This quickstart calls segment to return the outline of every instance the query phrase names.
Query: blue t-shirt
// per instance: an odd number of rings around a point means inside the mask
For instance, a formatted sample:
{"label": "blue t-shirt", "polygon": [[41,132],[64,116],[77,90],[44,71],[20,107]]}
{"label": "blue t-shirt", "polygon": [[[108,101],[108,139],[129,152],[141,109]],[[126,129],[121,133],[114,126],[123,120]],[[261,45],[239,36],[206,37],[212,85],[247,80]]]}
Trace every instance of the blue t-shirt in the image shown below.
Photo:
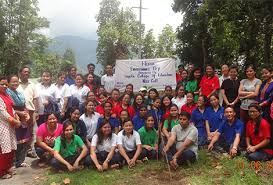
{"label": "blue t-shirt", "polygon": [[66,77],[64,82],[70,86],[71,85],[75,84],[75,80],[73,78],[69,76]]}
{"label": "blue t-shirt", "polygon": [[218,131],[221,135],[227,144],[229,145],[233,144],[235,138],[237,133],[239,133],[241,137],[241,135],[244,127],[242,121],[238,119],[237,119],[230,125],[226,119],[224,120],[223,120],[219,127]]}
{"label": "blue t-shirt", "polygon": [[[117,118],[111,117],[110,116],[109,120],[108,120],[112,128],[113,133],[114,131],[114,129],[119,127],[119,122]],[[100,117],[98,120],[97,129],[99,126],[99,125],[103,123],[105,119],[105,118]]]}
{"label": "blue t-shirt", "polygon": [[205,120],[207,120],[208,114],[208,108],[205,108],[204,112],[203,113],[197,108],[193,110],[191,117],[191,121],[198,130],[198,137],[201,138],[205,139],[207,138],[207,134],[205,124]]}
{"label": "blue t-shirt", "polygon": [[138,131],[141,127],[145,125],[145,119],[140,117],[139,115],[135,115],[132,120],[132,121],[134,125],[134,130]]}
{"label": "blue t-shirt", "polygon": [[211,133],[212,132],[216,131],[218,129],[224,118],[224,109],[223,107],[219,107],[217,111],[215,112],[213,108],[214,107],[208,107],[207,110],[207,120],[209,123]]}

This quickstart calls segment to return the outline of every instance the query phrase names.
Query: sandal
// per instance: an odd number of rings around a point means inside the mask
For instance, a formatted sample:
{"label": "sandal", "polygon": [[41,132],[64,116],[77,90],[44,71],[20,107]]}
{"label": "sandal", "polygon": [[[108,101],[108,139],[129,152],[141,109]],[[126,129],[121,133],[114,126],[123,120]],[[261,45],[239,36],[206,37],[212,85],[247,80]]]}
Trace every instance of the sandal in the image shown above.
{"label": "sandal", "polygon": [[30,167],[30,165],[24,162],[22,163],[18,166],[18,168],[21,167],[25,167],[23,168],[27,167]]}
{"label": "sandal", "polygon": [[3,179],[8,179],[12,178],[12,175],[8,174],[4,175],[0,178]]}

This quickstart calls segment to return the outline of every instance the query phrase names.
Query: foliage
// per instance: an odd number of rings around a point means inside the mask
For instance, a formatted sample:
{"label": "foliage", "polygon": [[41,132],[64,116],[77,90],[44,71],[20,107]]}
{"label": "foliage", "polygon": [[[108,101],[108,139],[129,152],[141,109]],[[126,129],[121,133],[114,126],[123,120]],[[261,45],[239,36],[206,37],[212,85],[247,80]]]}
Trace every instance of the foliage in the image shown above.
{"label": "foliage", "polygon": [[48,27],[49,23],[45,18],[38,16],[38,11],[37,0],[10,0],[8,1],[0,0],[0,26],[1,30],[0,37],[1,41],[0,48],[0,72],[6,75],[12,73],[16,73],[20,67],[24,65],[29,64],[31,60],[37,57],[39,58],[44,51],[47,46],[48,41],[46,37],[36,31],[40,29]]}
{"label": "foliage", "polygon": [[233,63],[237,64],[239,58],[246,58],[243,62],[246,65],[250,64],[259,65],[262,63],[268,63],[272,62],[272,35],[273,25],[272,21],[273,13],[273,1],[269,0],[253,1],[231,0],[174,0],[173,9],[176,12],[181,12],[184,16],[183,22],[177,30],[177,37],[179,41],[176,52],[182,61],[187,61],[192,62],[198,65],[202,65],[206,63],[214,63],[218,65],[225,63]]}
{"label": "foliage", "polygon": [[147,58],[147,59],[151,58],[155,58],[156,53],[156,49],[157,43],[155,39],[154,34],[152,29],[150,29],[146,34],[143,40],[142,55],[143,58]]}

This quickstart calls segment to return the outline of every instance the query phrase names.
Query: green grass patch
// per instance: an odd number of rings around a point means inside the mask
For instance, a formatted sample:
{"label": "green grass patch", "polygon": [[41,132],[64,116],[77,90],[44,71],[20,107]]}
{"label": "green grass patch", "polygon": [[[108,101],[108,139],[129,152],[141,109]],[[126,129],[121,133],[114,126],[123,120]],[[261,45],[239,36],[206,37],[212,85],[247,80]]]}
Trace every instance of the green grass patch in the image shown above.
{"label": "green grass patch", "polygon": [[[219,184],[230,185],[269,185],[273,184],[273,160],[270,167],[269,163],[249,163],[242,157],[238,157],[234,159],[230,159],[226,157],[219,159],[213,157],[205,151],[199,151],[199,158],[197,162],[189,166],[185,166],[181,167],[175,172],[172,171],[171,180],[167,166],[163,161],[149,161],[149,163],[137,165],[134,169],[129,171],[125,165],[122,170],[110,170],[106,172],[100,173],[93,169],[87,169],[73,173],[62,172],[64,173],[54,173],[50,171],[46,172],[46,181],[42,184],[49,185],[53,182],[61,184],[65,178],[69,178],[71,181],[70,185],[117,185],[115,184],[124,185],[139,184],[143,185],[147,184],[152,185],[160,184],[164,185],[185,184],[198,185],[202,184],[215,185]],[[260,169],[259,173],[254,169]]]}

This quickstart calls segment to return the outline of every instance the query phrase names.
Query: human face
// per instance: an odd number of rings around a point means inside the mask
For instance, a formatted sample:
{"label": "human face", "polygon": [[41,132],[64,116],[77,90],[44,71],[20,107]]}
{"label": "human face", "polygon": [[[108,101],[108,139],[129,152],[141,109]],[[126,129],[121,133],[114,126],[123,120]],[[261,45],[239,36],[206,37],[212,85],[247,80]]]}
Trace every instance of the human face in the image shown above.
{"label": "human face", "polygon": [[272,79],[270,71],[265,68],[263,68],[262,71],[262,76],[263,80],[267,81],[268,80]]}
{"label": "human face", "polygon": [[143,98],[141,96],[137,96],[135,100],[137,105],[141,105],[143,102]]}
{"label": "human face", "polygon": [[170,110],[170,114],[172,117],[176,117],[178,114],[178,109],[174,106],[173,107],[172,106]]}
{"label": "human face", "polygon": [[165,89],[165,95],[170,96],[172,96],[172,89],[168,87],[168,88]]}
{"label": "human face", "polygon": [[30,69],[29,68],[25,68],[21,71],[20,76],[20,77],[22,81],[27,80],[28,80],[30,73]]}
{"label": "human face", "polygon": [[125,92],[129,94],[132,94],[133,92],[133,87],[130,85],[126,87]]}
{"label": "human face", "polygon": [[76,84],[79,88],[80,87],[83,85],[83,78],[80,76],[76,76]]}
{"label": "human face", "polygon": [[188,93],[186,97],[187,99],[187,104],[189,104],[193,103],[194,98],[192,94],[190,93]]}
{"label": "human face", "polygon": [[63,85],[64,85],[65,79],[65,75],[62,75],[58,77],[58,84]]}
{"label": "human face", "polygon": [[10,79],[9,87],[13,90],[16,90],[17,89],[19,85],[19,81],[18,77],[14,76]]}
{"label": "human face", "polygon": [[195,65],[191,64],[188,66],[188,71],[191,72],[193,70],[194,66]]}
{"label": "human face", "polygon": [[150,99],[154,99],[158,96],[157,95],[154,91],[150,91],[149,94]]}
{"label": "human face", "polygon": [[98,91],[98,95],[99,94],[106,92],[104,88],[102,87],[100,87]]}
{"label": "human face", "polygon": [[112,108],[111,104],[107,102],[106,104],[105,102],[104,109],[105,113],[111,113]]}
{"label": "human face", "polygon": [[95,67],[91,65],[88,67],[89,74],[94,74]]}
{"label": "human face", "polygon": [[141,108],[140,111],[139,115],[141,116],[139,117],[144,117],[147,113],[147,109],[145,108]]}
{"label": "human face", "polygon": [[216,107],[219,106],[219,99],[214,96],[211,96],[210,99],[210,103],[212,107]]}
{"label": "human face", "polygon": [[171,103],[170,99],[168,97],[164,97],[163,102],[162,102],[165,107],[166,105],[166,107],[170,105]]}
{"label": "human face", "polygon": [[114,101],[118,101],[119,97],[120,97],[120,93],[117,91],[113,91],[111,95],[112,100]]}
{"label": "human face", "polygon": [[75,68],[71,68],[70,73],[71,76],[74,77],[75,77],[77,73],[77,69]]}
{"label": "human face", "polygon": [[221,70],[221,72],[223,76],[227,76],[229,72],[229,67],[226,65],[222,65]]}
{"label": "human face", "polygon": [[87,100],[95,101],[96,98],[94,92],[90,91],[87,97]]}
{"label": "human face", "polygon": [[250,107],[248,111],[248,113],[251,119],[254,120],[256,120],[259,116],[260,118],[261,113],[256,109],[254,107]]}
{"label": "human face", "polygon": [[146,127],[149,128],[153,128],[154,126],[154,118],[151,116],[149,116],[146,120]]}
{"label": "human face", "polygon": [[121,111],[120,116],[121,120],[125,120],[125,119],[129,118],[129,116],[127,112],[125,111]]}
{"label": "human face", "polygon": [[122,100],[122,103],[125,105],[129,105],[130,100],[130,96],[128,94],[124,95],[124,96]]}
{"label": "human face", "polygon": [[126,134],[128,134],[132,133],[133,129],[133,125],[132,121],[128,121],[124,123],[123,128]]}
{"label": "human face", "polygon": [[182,75],[181,75],[183,79],[186,79],[188,75],[187,71],[185,70],[183,70]]}
{"label": "human face", "polygon": [[102,128],[102,132],[104,136],[106,136],[110,135],[112,131],[111,132],[111,127],[109,123],[105,124],[104,126],[102,126],[101,130]]}
{"label": "human face", "polygon": [[177,93],[178,98],[179,97],[183,97],[185,95],[184,88],[182,85],[178,90]]}
{"label": "human face", "polygon": [[161,104],[161,103],[160,99],[156,99],[153,103],[153,106],[158,109],[160,108]]}
{"label": "human face", "polygon": [[89,103],[88,101],[88,103],[85,107],[87,113],[93,113],[95,109],[95,107],[94,103],[90,101]]}
{"label": "human face", "polygon": [[54,114],[50,114],[52,115],[49,115],[47,119],[47,123],[48,127],[52,129],[55,128],[56,128],[57,124],[57,119],[55,115]]}
{"label": "human face", "polygon": [[51,82],[51,76],[48,72],[44,72],[42,75],[42,83],[45,85],[49,85]]}
{"label": "human face", "polygon": [[80,112],[77,108],[75,111],[71,113],[71,120],[74,121],[78,121],[80,116]]}
{"label": "human face", "polygon": [[187,117],[185,116],[179,116],[180,126],[181,124],[182,128],[186,128],[189,124],[189,121]]}
{"label": "human face", "polygon": [[105,103],[107,101],[108,97],[105,97],[105,96],[101,94],[100,97],[99,95],[100,101],[101,103]]}
{"label": "human face", "polygon": [[92,83],[94,79],[92,74],[89,74],[87,77],[87,81],[90,85]]}
{"label": "human face", "polygon": [[228,121],[231,122],[235,119],[235,116],[236,114],[233,108],[229,107],[225,109],[224,114]]}
{"label": "human face", "polygon": [[206,68],[206,72],[207,76],[213,76],[214,74],[213,68],[211,66],[207,66]]}
{"label": "human face", "polygon": [[113,69],[111,65],[107,65],[105,70],[106,70],[107,75],[108,74],[112,74],[113,73]]}
{"label": "human face", "polygon": [[204,106],[205,104],[204,98],[203,97],[199,97],[197,102],[197,106],[200,108]]}
{"label": "human face", "polygon": [[178,70],[180,74],[183,72],[184,68],[182,67],[181,66]]}
{"label": "human face", "polygon": [[252,67],[248,67],[246,71],[246,75],[248,79],[252,79],[256,77],[255,76],[256,73]]}
{"label": "human face", "polygon": [[195,70],[194,73],[195,74],[193,74],[195,79],[199,79],[201,76],[201,71],[199,70]]}
{"label": "human face", "polygon": [[7,80],[1,80],[0,83],[0,92],[4,93],[4,91],[5,93],[8,86],[8,84]]}
{"label": "human face", "polygon": [[74,133],[74,129],[72,125],[71,125],[67,126],[67,127],[64,131],[65,138],[67,139],[71,139]]}
{"label": "human face", "polygon": [[238,74],[237,70],[233,68],[234,69],[230,69],[229,74],[230,78],[233,80],[235,80],[237,78]]}

